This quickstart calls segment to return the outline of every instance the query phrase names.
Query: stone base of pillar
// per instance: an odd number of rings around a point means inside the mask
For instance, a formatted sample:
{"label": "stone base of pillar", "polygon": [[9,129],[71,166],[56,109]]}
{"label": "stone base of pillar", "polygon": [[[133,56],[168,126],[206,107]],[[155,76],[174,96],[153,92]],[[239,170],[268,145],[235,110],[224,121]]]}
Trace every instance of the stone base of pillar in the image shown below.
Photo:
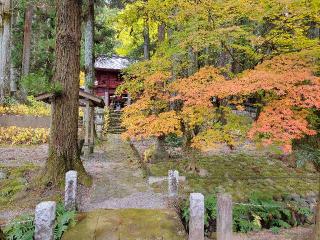
{"label": "stone base of pillar", "polygon": [[84,145],[83,148],[83,153],[84,157],[89,157],[89,156],[91,153],[91,149],[89,145]]}

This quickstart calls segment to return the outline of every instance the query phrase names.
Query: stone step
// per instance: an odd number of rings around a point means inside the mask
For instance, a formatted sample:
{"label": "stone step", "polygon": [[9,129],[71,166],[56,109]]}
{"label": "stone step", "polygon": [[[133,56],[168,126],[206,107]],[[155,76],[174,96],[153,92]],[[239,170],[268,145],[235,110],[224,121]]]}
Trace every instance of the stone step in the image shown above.
{"label": "stone step", "polygon": [[62,240],[95,240],[134,239],[154,239],[177,240],[182,240],[186,239],[186,234],[178,215],[174,210],[140,209],[122,209],[106,210],[100,209],[102,210],[97,210],[87,213],[82,213],[79,217],[81,220],[64,234]]}

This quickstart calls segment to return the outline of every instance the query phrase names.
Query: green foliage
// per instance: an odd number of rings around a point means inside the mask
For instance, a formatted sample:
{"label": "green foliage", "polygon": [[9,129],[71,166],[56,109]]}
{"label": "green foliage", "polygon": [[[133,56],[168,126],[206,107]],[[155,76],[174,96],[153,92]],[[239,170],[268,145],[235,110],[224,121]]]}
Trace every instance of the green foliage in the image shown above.
{"label": "green foliage", "polygon": [[56,213],[56,220],[54,232],[54,236],[55,240],[60,240],[63,234],[63,233],[67,231],[69,227],[71,227],[75,225],[76,223],[76,212],[74,211],[66,211],[63,204],[61,203],[60,202],[57,206]]}
{"label": "green foliage", "polygon": [[0,181],[0,209],[9,207],[8,206],[8,204],[10,204],[16,195],[16,194],[22,190],[26,187],[26,181],[23,177],[27,175],[36,168],[32,165],[27,165],[23,166],[20,166],[15,168],[13,167],[8,168],[0,167],[0,170],[5,170],[3,171],[7,173],[7,178]]}
{"label": "green foliage", "polygon": [[[270,229],[275,233],[279,232],[280,229],[285,228],[289,228],[293,226],[303,225],[303,224],[307,223],[310,218],[311,214],[310,210],[300,203],[291,201],[287,202],[281,202],[273,200],[270,198],[266,198],[259,194],[253,194],[247,203],[234,204],[233,211],[233,227],[235,232],[247,232],[259,230],[263,228]],[[216,228],[216,219],[217,215],[216,210],[216,199],[215,195],[210,195],[205,198],[205,226],[206,232],[214,232]],[[189,218],[189,202],[186,202],[181,209],[181,216],[186,226],[188,226]]]}
{"label": "green foliage", "polygon": [[3,105],[6,106],[11,106],[17,104],[18,104],[18,102],[14,97],[8,96],[4,98],[4,100]]}
{"label": "green foliage", "polygon": [[165,139],[166,144],[172,147],[181,147],[183,144],[183,138],[181,137],[176,136],[178,135],[173,134],[169,134]]}
{"label": "green foliage", "polygon": [[34,235],[34,217],[31,215],[24,215],[18,218],[17,218],[10,223],[4,230],[4,232],[8,240],[32,240]]}
{"label": "green foliage", "polygon": [[[10,223],[4,230],[5,235],[7,236],[8,240],[32,240],[34,235],[34,216],[30,215],[23,215]],[[76,211],[66,211],[62,203],[58,203],[56,210],[56,217],[54,231],[54,240],[61,240],[63,233],[67,231],[68,228],[74,226],[76,223]]]}
{"label": "green foliage", "polygon": [[43,93],[53,93],[60,94],[62,90],[62,86],[57,83],[51,83],[48,79],[44,73],[32,73],[23,77],[22,76],[21,84],[24,89],[31,95],[35,95]]}

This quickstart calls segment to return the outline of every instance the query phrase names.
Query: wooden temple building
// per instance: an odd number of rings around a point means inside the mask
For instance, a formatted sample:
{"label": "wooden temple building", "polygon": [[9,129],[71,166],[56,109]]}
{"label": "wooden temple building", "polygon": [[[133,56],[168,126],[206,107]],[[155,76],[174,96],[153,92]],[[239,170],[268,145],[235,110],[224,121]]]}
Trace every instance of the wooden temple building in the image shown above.
{"label": "wooden temple building", "polygon": [[113,55],[112,57],[108,57],[103,54],[96,59],[95,64],[95,68],[96,80],[94,86],[94,91],[95,95],[103,98],[106,105],[113,109],[120,109],[124,107],[130,100],[127,93],[123,93],[121,97],[115,95],[116,88],[123,82],[122,74],[122,70],[126,68],[130,65],[130,61],[126,58]]}

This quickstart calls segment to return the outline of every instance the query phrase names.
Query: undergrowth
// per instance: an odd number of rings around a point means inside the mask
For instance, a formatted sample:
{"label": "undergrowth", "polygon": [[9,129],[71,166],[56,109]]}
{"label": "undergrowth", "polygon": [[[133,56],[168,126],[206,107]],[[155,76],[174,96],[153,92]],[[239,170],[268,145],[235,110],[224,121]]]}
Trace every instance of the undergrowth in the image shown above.
{"label": "undergrowth", "polygon": [[[33,240],[34,233],[35,229],[34,220],[34,216],[30,215],[24,215],[18,218],[17,218],[10,223],[4,230],[4,232],[8,240]],[[69,227],[76,225],[76,211],[66,211],[62,203],[58,203],[56,210],[56,217],[54,231],[54,240],[59,240],[63,237],[63,233],[67,231]]]}
{"label": "undergrowth", "polygon": [[[237,232],[243,232],[243,233],[265,229],[270,229],[275,233],[279,232],[280,229],[292,227],[311,223],[312,215],[310,209],[299,203],[291,201],[283,201],[285,202],[276,201],[270,198],[260,197],[259,194],[250,196],[249,201],[244,204],[233,204],[233,230]],[[216,197],[213,195],[208,195],[205,199],[205,230],[207,235],[216,231],[216,220],[217,216],[216,207]],[[188,229],[189,215],[189,202],[187,201],[181,206],[181,216],[187,230]]]}

